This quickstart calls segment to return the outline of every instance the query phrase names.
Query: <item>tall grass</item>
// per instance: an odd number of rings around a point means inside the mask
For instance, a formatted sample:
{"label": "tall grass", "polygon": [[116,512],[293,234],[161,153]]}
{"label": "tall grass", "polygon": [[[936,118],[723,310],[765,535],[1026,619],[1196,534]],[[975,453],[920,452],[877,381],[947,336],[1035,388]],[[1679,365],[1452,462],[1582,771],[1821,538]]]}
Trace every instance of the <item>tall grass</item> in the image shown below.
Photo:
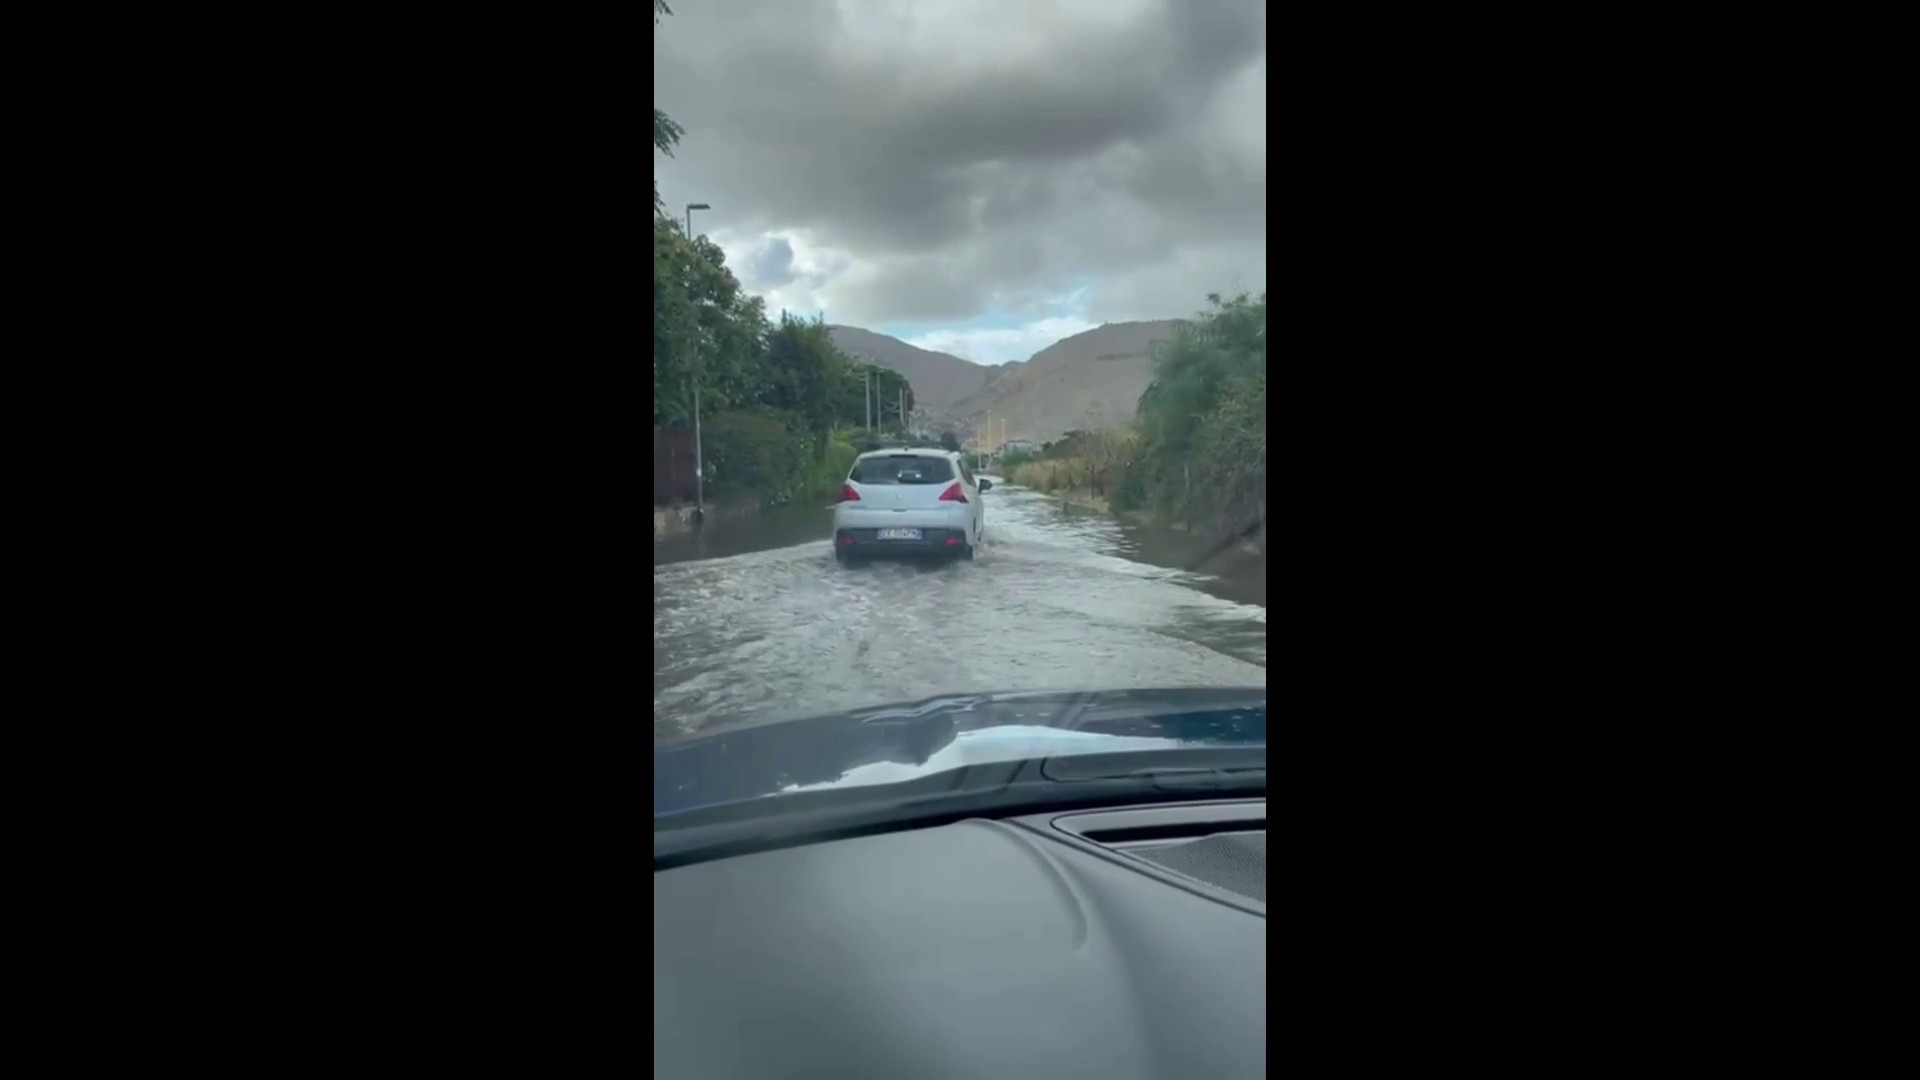
{"label": "tall grass", "polygon": [[1042,492],[1073,490],[1086,487],[1090,474],[1087,462],[1080,458],[1030,460],[1015,466],[1007,476],[1012,482]]}
{"label": "tall grass", "polygon": [[1108,495],[1097,481],[1095,465],[1086,458],[1068,457],[1027,462],[1011,472],[1010,481],[1035,490],[1055,495],[1065,502],[1105,512],[1112,508]]}
{"label": "tall grass", "polygon": [[1036,453],[1027,453],[1009,452],[1002,455],[996,460],[995,465],[1000,474],[1010,477],[1022,466],[1040,459],[1040,455]]}

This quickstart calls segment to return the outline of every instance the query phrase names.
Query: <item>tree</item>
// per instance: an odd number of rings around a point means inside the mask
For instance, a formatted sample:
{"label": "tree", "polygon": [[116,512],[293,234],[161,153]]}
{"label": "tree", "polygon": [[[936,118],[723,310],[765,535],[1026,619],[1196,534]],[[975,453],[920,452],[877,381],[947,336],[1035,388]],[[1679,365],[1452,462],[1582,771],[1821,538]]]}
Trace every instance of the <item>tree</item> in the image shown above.
{"label": "tree", "polygon": [[717,410],[753,400],[763,380],[762,358],[768,333],[762,299],[746,294],[725,263],[724,252],[705,237],[689,242],[676,221],[662,216],[655,221],[654,256],[654,378],[656,423],[691,422],[693,389],[698,383],[704,410]]}
{"label": "tree", "polygon": [[761,298],[747,294],[726,264],[725,253],[707,237],[689,239],[678,221],[657,215],[654,230],[654,425],[692,424],[697,387],[704,455],[716,495],[778,503],[832,490],[842,479],[854,448],[846,441],[833,439],[833,428],[865,425],[867,391],[871,385],[875,426],[884,430],[899,426],[891,421],[903,398],[911,411],[912,388],[894,371],[853,362],[835,347],[823,321],[782,316],[776,325],[769,325]]}
{"label": "tree", "polygon": [[[673,156],[672,147],[678,144],[684,130],[656,106],[654,110],[653,135],[656,152],[664,153],[669,157]],[[657,27],[662,16],[673,14],[664,0],[654,0],[655,23]],[[661,215],[664,211],[662,200],[658,190],[657,177],[654,181],[653,205],[656,215]]]}
{"label": "tree", "polygon": [[1264,521],[1266,469],[1265,333],[1266,297],[1242,294],[1230,299],[1209,295],[1210,309],[1178,328],[1172,341],[1156,343],[1153,380],[1140,398],[1137,418],[1138,448],[1116,456],[1131,463],[1115,488],[1120,505],[1142,504],[1161,516],[1229,535]]}
{"label": "tree", "polygon": [[846,375],[847,362],[833,345],[824,322],[799,319],[782,312],[779,324],[767,335],[766,368],[760,401],[765,405],[794,414],[814,440],[816,453],[823,451],[828,434],[836,420],[837,400]]}

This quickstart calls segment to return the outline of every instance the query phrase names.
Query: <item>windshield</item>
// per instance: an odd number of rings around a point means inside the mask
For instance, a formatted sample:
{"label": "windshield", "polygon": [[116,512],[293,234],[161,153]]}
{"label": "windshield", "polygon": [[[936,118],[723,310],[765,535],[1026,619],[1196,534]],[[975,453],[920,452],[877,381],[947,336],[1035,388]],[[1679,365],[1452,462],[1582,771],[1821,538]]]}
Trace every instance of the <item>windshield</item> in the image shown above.
{"label": "windshield", "polygon": [[954,470],[945,459],[922,456],[889,456],[887,457],[862,459],[855,464],[849,478],[853,482],[863,485],[910,484],[934,484],[955,480]]}
{"label": "windshield", "polygon": [[1011,760],[1140,755],[1143,763],[1264,745],[1267,605],[1265,5],[1256,1],[985,4],[915,0],[808,7],[804,20],[773,0],[656,0],[653,236],[654,716],[656,775],[675,793],[656,813],[854,788],[874,791]]}

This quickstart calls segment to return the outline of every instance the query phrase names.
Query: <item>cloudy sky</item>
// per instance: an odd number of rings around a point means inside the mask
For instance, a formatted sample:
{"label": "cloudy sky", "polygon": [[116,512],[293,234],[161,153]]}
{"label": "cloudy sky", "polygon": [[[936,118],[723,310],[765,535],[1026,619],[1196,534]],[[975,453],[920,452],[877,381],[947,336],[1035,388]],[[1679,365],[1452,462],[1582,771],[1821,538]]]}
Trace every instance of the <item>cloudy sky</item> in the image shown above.
{"label": "cloudy sky", "polygon": [[673,158],[653,155],[662,198],[676,215],[689,201],[713,204],[694,215],[694,228],[721,243],[735,272],[769,306],[863,327],[985,364],[1023,359],[1059,338],[1108,322],[1184,316],[1202,308],[1206,293],[1265,289],[1266,65],[1264,0],[669,0],[674,12],[654,29],[654,102],[686,130]]}

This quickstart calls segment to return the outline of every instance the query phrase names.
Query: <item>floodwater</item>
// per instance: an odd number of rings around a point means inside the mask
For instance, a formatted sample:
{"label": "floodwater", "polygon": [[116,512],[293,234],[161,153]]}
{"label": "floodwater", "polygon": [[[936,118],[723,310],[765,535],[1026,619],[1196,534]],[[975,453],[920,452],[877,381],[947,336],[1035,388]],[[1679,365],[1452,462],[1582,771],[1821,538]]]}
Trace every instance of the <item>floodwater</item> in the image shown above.
{"label": "floodwater", "polygon": [[655,739],[673,738],[719,724],[768,721],[960,692],[1191,686],[1265,686],[1266,655],[1265,558],[1232,546],[1222,551],[1182,531],[1125,524],[997,480],[988,494],[982,543],[973,562],[875,561],[843,568],[832,558],[830,508],[791,508],[711,523],[699,533],[655,541]]}

